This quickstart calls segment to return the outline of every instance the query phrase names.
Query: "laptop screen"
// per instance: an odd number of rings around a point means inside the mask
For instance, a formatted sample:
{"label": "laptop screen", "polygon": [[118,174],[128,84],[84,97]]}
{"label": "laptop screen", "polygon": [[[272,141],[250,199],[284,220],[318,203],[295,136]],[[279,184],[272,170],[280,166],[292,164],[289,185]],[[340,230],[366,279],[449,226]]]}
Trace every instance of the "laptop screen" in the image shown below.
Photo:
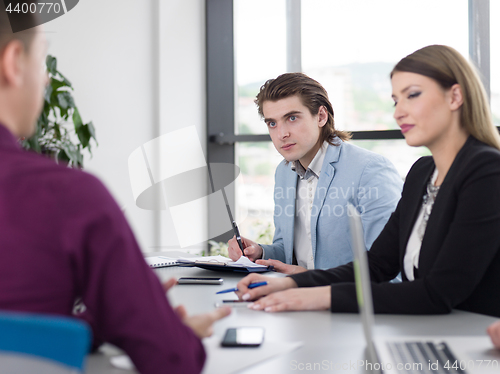
{"label": "laptop screen", "polygon": [[353,263],[357,297],[358,305],[361,316],[364,333],[367,345],[368,354],[372,362],[376,362],[377,358],[373,344],[372,333],[374,321],[374,316],[371,290],[367,255],[364,243],[362,222],[359,213],[353,205],[348,202],[347,209],[353,246],[352,248],[354,257]]}

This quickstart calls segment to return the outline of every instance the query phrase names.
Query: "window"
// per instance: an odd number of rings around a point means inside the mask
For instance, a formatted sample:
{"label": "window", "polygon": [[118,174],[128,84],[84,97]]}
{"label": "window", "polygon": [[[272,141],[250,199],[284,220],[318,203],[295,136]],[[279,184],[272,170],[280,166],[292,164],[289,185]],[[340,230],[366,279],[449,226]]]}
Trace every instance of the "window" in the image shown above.
{"label": "window", "polygon": [[493,116],[493,120],[496,126],[500,126],[500,48],[500,25],[497,20],[500,18],[500,1],[490,1],[490,54],[491,78],[490,82],[491,96],[491,107]]}
{"label": "window", "polygon": [[[468,2],[464,0],[422,0],[417,2],[396,0],[339,0],[335,1],[323,0],[302,1],[302,64],[304,72],[321,83],[329,94],[335,113],[336,126],[340,129],[354,131],[399,129],[393,117],[393,105],[389,75],[395,64],[403,57],[418,49],[430,44],[444,44],[452,46],[464,55],[468,54]],[[403,178],[413,164],[420,156],[430,154],[426,148],[409,148],[403,140],[363,140],[353,142],[360,146],[384,155],[394,163]]]}
{"label": "window", "polygon": [[267,79],[274,77],[286,71],[286,19],[285,0],[254,0],[250,1],[244,0],[234,0],[234,19],[235,77],[237,89],[236,122],[236,134],[267,134],[267,128],[260,119],[253,101],[261,86]]}

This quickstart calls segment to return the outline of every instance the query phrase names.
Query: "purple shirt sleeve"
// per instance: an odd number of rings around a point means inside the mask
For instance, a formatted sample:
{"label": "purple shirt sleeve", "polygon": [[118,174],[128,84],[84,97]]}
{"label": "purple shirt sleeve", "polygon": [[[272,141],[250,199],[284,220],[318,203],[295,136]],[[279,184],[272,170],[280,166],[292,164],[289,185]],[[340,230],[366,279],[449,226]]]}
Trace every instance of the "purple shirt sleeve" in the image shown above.
{"label": "purple shirt sleeve", "polygon": [[89,176],[82,173],[77,189],[71,195],[70,200],[74,206],[70,210],[64,231],[63,246],[74,253],[74,271],[76,285],[80,292],[97,339],[109,342],[123,349],[130,357],[140,372],[145,374],[172,373],[197,373],[201,371],[205,358],[204,351],[200,341],[191,330],[181,322],[167,301],[164,291],[157,277],[147,265],[134,237],[120,209],[100,182]]}
{"label": "purple shirt sleeve", "polygon": [[96,341],[107,341],[123,349],[130,357],[140,372],[144,374],[179,373],[200,373],[205,359],[204,347],[191,330],[183,324],[169,304],[159,280],[146,263],[125,217],[105,187],[94,177],[83,172],[55,164],[52,160],[21,150],[15,138],[4,126],[0,125],[0,305],[2,309],[62,315],[71,315],[75,298],[81,298],[87,308],[85,319],[90,322]]}

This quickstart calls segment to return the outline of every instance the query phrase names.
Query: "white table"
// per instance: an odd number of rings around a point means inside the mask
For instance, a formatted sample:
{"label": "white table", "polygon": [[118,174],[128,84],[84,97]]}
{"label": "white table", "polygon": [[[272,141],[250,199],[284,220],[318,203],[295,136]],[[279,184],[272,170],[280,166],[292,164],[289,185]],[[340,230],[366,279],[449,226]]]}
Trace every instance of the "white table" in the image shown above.
{"label": "white table", "polygon": [[[302,341],[303,345],[298,349],[257,364],[242,372],[248,374],[306,372],[307,363],[329,369],[315,372],[333,372],[335,367],[348,367],[348,373],[365,372],[363,368],[355,363],[365,360],[365,342],[359,314],[333,314],[327,311],[268,313],[241,308],[233,308],[233,314],[215,324],[214,335],[221,340],[227,327],[243,326],[261,326],[265,328],[267,339],[278,340],[289,342]],[[376,315],[374,336],[420,335],[458,335],[473,336],[484,335],[487,326],[496,320],[495,318],[461,311],[455,311],[448,315],[424,316],[389,315]],[[168,293],[172,306],[183,304],[191,315],[212,310],[216,301],[231,298],[236,298],[234,294],[215,295],[218,290],[234,287],[243,276],[235,273],[221,273],[195,268],[169,267],[154,270],[161,280],[165,281],[171,277],[190,276],[224,277],[224,285],[178,285]],[[108,354],[94,354],[89,357],[86,373],[122,374],[132,372],[113,368],[110,364]]]}

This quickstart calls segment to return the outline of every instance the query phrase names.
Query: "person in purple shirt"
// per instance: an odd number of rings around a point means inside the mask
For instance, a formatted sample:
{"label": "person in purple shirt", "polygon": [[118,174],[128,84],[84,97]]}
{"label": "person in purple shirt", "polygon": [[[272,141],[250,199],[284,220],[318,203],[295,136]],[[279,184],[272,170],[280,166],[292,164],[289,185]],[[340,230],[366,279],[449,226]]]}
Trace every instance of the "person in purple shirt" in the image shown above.
{"label": "person in purple shirt", "polygon": [[[163,286],[145,262],[134,236],[121,211],[102,183],[87,173],[58,165],[47,158],[21,150],[17,138],[30,136],[34,131],[34,125],[42,107],[47,75],[41,68],[44,64],[46,49],[45,37],[40,27],[13,34],[2,3],[0,7],[0,309],[64,315],[72,315],[75,300],[81,299],[86,307],[85,318],[91,325],[96,342],[105,341],[120,347],[129,355],[139,371],[145,374],[172,373],[199,373],[203,367],[205,354],[200,338],[211,334],[212,323],[230,313],[228,308],[219,309],[207,314],[189,317],[182,306],[173,311],[164,292],[176,282],[172,279]],[[33,14],[15,15],[22,21],[32,22]]]}

